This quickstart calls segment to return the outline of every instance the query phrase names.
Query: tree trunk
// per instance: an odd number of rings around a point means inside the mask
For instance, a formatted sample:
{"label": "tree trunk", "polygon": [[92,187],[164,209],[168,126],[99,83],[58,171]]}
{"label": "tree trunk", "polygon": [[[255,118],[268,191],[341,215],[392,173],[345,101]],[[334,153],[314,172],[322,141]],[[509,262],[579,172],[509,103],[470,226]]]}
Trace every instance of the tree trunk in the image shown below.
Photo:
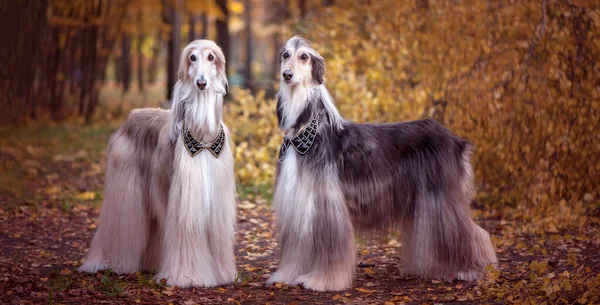
{"label": "tree trunk", "polygon": [[[46,113],[55,121],[63,120],[67,116],[75,113],[89,120],[98,102],[98,80],[102,79],[107,55],[112,48],[103,46],[102,35],[113,45],[120,30],[124,15],[114,14],[116,10],[110,10],[111,2],[118,1],[121,11],[125,11],[130,0],[103,0],[68,2],[69,9],[62,10],[56,1],[40,0],[2,0],[0,4],[0,11],[6,24],[16,28],[6,30],[16,34],[7,36],[4,43],[13,47],[0,49],[0,58],[4,58],[6,62],[4,69],[0,69],[0,88],[11,88],[10,92],[6,92],[6,100],[19,115],[16,119],[22,119],[27,116],[34,118],[39,114],[38,110]],[[65,24],[56,20],[77,20],[77,23]],[[65,98],[68,93],[76,102]],[[53,16],[52,21],[47,18]]]}
{"label": "tree trunk", "polygon": [[202,29],[201,38],[204,39],[208,39],[209,22],[209,18],[207,17],[206,13],[203,13],[201,18],[202,22]]}
{"label": "tree trunk", "polygon": [[158,63],[157,61],[162,44],[162,36],[160,30],[158,30],[156,36],[155,43],[152,49],[152,55],[150,59],[149,60],[148,71],[149,83],[153,83],[152,84],[156,82],[157,73],[158,69]]}
{"label": "tree trunk", "polygon": [[[167,75],[166,90],[166,99],[170,100],[172,93],[172,84],[174,83],[172,71],[173,70],[172,59],[173,56],[172,51],[172,36],[170,32],[169,31],[166,42],[167,48],[167,59],[166,57],[167,64],[166,77]],[[173,8],[169,1],[165,0],[162,0],[163,6],[163,22],[170,25],[172,24]]]}
{"label": "tree trunk", "polygon": [[252,67],[253,54],[252,41],[252,0],[246,0],[246,6],[245,23],[246,45],[245,80],[246,85],[252,92],[253,90]]}
{"label": "tree trunk", "polygon": [[144,73],[143,69],[144,63],[144,59],[142,49],[142,45],[144,37],[141,34],[138,38],[137,43],[137,55],[138,59],[137,72],[137,78],[138,88],[140,92],[144,92]]}
{"label": "tree trunk", "polygon": [[[90,62],[90,58],[87,54],[91,52],[91,48],[96,45],[91,41],[91,37],[90,28],[82,28],[82,41],[81,52],[82,56],[81,65],[82,69],[81,74],[82,75],[81,82],[82,83],[80,92],[79,93],[79,106],[78,113],[80,116],[84,116],[86,112],[87,103],[88,83],[89,78],[93,77],[89,72]],[[86,16],[87,16],[84,20],[87,22],[92,10],[91,8],[92,2],[85,2],[86,10]]]}
{"label": "tree trunk", "polygon": [[192,13],[191,12],[188,16],[189,31],[188,34],[188,43],[197,39],[196,32],[195,33],[196,18],[194,14]]}
{"label": "tree trunk", "polygon": [[298,0],[298,6],[300,13],[300,18],[302,18],[306,15],[307,9],[307,5],[306,0]]}
{"label": "tree trunk", "polygon": [[143,23],[143,15],[141,9],[138,13],[138,28],[137,51],[138,62],[137,69],[137,74],[138,88],[140,92],[144,92],[144,75],[143,71],[144,61],[142,50],[143,40],[144,42],[143,27],[142,29]]}
{"label": "tree trunk", "polygon": [[290,8],[290,0],[284,0],[283,3],[283,15],[285,21],[291,17]]}
{"label": "tree trunk", "polygon": [[114,58],[115,70],[115,82],[118,84],[122,84],[123,80],[122,70],[123,72],[122,63],[122,57],[119,56],[118,58]]}
{"label": "tree trunk", "polygon": [[280,53],[279,55],[279,50],[281,47],[282,43],[280,38],[280,34],[276,31],[273,35],[273,50],[275,50],[275,56],[272,57],[272,61],[273,60],[271,64],[272,68],[272,74],[275,78],[275,80],[278,80],[279,74],[279,59]]}
{"label": "tree trunk", "polygon": [[59,72],[61,57],[60,47],[58,42],[59,38],[59,31],[55,27],[52,31],[52,39],[54,47],[54,54],[53,59],[49,73],[50,79],[49,83],[50,89],[49,111],[52,119],[58,119],[57,114],[61,107],[61,102],[59,99],[58,94],[59,80],[57,76]]}
{"label": "tree trunk", "polygon": [[181,16],[179,8],[181,8],[182,0],[175,0],[174,5],[170,5],[168,1],[163,0],[164,9],[163,16],[165,22],[171,25],[171,32],[168,36],[167,47],[168,45],[167,70],[166,99],[171,99],[173,92],[173,88],[177,80],[177,73],[179,58],[181,39],[180,33],[181,23]]}
{"label": "tree trunk", "polygon": [[230,37],[228,29],[229,13],[227,6],[227,0],[217,0],[217,4],[223,13],[224,17],[224,20],[216,20],[217,34],[217,43],[222,50],[227,61],[231,63],[232,58],[230,56],[230,45],[229,41]]}
{"label": "tree trunk", "polygon": [[79,62],[77,55],[78,38],[81,31],[79,30],[71,44],[70,53],[69,57],[71,58],[70,63],[69,70],[68,72],[72,74],[70,81],[69,94],[74,94],[76,89],[79,85],[79,81],[78,79],[80,75],[78,71],[79,67]]}
{"label": "tree trunk", "polygon": [[[88,104],[87,111],[85,115],[86,122],[90,122],[93,114],[97,105],[98,94],[96,85],[98,78],[98,66],[99,62],[98,57],[98,40],[99,35],[98,30],[99,25],[93,25],[91,32],[91,37],[92,45],[90,57],[91,57],[90,77],[88,85]],[[92,14],[97,18],[101,18],[102,12],[103,0],[98,0],[98,6]]]}
{"label": "tree trunk", "polygon": [[172,95],[172,91],[173,87],[177,81],[177,75],[179,62],[181,43],[181,26],[182,20],[181,11],[183,4],[183,0],[175,0],[175,5],[172,12],[172,21],[173,19],[171,37],[172,35],[171,56],[171,66],[172,68],[170,72],[172,76],[170,86],[171,90],[170,94]]}
{"label": "tree trunk", "polygon": [[131,80],[131,62],[130,58],[131,48],[131,38],[129,34],[125,34],[122,36],[121,53],[121,64],[122,72],[123,94],[129,91]]}

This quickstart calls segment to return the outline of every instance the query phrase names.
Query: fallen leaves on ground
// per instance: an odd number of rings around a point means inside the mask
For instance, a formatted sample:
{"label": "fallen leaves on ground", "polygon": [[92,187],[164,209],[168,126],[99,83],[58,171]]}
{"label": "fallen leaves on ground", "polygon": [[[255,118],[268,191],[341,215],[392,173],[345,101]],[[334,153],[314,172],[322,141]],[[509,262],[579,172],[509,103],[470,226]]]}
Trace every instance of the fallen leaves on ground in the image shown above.
{"label": "fallen leaves on ground", "polygon": [[[31,160],[24,171],[24,192],[17,196],[9,192],[0,194],[0,303],[5,304],[51,303],[170,304],[249,304],[328,304],[332,303],[373,304],[451,303],[455,302],[531,304],[535,303],[582,304],[600,302],[600,235],[597,227],[590,222],[578,229],[536,233],[511,216],[486,213],[476,221],[492,234],[500,260],[500,269],[489,268],[489,278],[478,282],[449,282],[415,277],[405,273],[401,255],[402,246],[397,234],[393,231],[387,236],[360,240],[357,255],[356,277],[352,288],[338,292],[310,292],[299,287],[280,284],[266,287],[265,282],[278,265],[275,225],[273,211],[264,198],[252,196],[239,201],[237,216],[238,224],[236,254],[239,275],[236,283],[220,287],[183,289],[166,286],[164,281],[155,281],[152,274],[147,272],[119,276],[106,270],[93,275],[75,272],[86,254],[98,220],[103,183],[103,158],[96,160],[89,158],[78,149],[45,159],[43,147],[28,150],[14,144],[2,149],[1,168],[14,168],[24,160]],[[7,158],[6,151],[12,152]]]}

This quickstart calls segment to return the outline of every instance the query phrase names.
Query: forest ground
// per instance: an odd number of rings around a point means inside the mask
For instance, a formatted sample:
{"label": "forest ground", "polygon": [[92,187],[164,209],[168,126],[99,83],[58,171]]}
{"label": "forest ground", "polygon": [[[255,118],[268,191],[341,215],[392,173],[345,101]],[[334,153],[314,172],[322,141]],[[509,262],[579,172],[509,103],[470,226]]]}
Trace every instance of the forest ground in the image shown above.
{"label": "forest ground", "polygon": [[237,212],[238,226],[236,252],[239,276],[237,283],[214,288],[181,289],[153,281],[150,272],[119,276],[106,271],[91,275],[75,272],[86,254],[97,223],[103,191],[105,148],[111,133],[118,127],[114,124],[92,125],[67,124],[41,127],[0,128],[0,294],[0,304],[78,303],[83,304],[211,304],[215,303],[246,304],[280,304],[285,303],[308,304],[348,304],[497,303],[541,303],[564,304],[600,302],[600,234],[597,226],[584,224],[581,228],[534,233],[520,229],[525,225],[520,218],[506,212],[493,214],[491,207],[474,204],[476,221],[493,235],[500,262],[499,270],[490,270],[489,278],[476,282],[447,282],[417,278],[405,274],[401,258],[402,248],[396,234],[378,238],[358,238],[356,277],[352,288],[339,292],[312,292],[285,285],[265,286],[265,281],[278,265],[275,221],[268,200],[250,195],[251,190],[241,189]]}

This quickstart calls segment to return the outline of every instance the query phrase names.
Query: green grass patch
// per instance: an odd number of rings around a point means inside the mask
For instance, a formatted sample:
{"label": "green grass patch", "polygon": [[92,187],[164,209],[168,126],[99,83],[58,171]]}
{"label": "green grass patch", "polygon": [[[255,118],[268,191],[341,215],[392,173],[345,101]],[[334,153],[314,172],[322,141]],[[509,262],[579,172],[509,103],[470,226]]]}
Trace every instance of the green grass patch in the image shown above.
{"label": "green grass patch", "polygon": [[237,190],[238,198],[241,200],[246,200],[254,202],[258,198],[264,199],[267,206],[271,206],[273,194],[273,186],[270,184],[264,184],[252,186],[247,185],[243,185],[237,184]]}
{"label": "green grass patch", "polygon": [[155,278],[155,270],[150,271],[152,272],[137,272],[137,277],[138,285],[154,290],[163,288],[167,286],[165,282],[161,281],[156,281]]}
{"label": "green grass patch", "polygon": [[112,272],[112,270],[106,270],[100,278],[100,284],[98,290],[107,296],[125,296],[125,283],[121,277],[115,277]]}
{"label": "green grass patch", "polygon": [[66,291],[74,283],[70,275],[63,275],[58,273],[50,277],[52,278],[48,282],[48,304],[54,304],[55,295],[62,292]]}
{"label": "green grass patch", "polygon": [[86,199],[78,198],[78,194],[72,194],[65,197],[61,199],[61,203],[60,207],[63,211],[67,212],[71,210],[74,206],[81,203],[87,206],[92,207],[100,207],[103,200],[103,193],[100,191],[91,192],[93,195],[93,199]]}
{"label": "green grass patch", "polygon": [[[8,210],[13,210],[21,206],[28,205],[36,206],[43,199],[44,189],[35,189],[49,180],[54,181],[61,181],[80,176],[82,172],[92,164],[99,164],[111,135],[120,126],[116,123],[101,125],[92,124],[88,125],[77,124],[26,126],[22,127],[0,126],[0,200]],[[75,202],[65,198],[62,208],[67,209],[73,206]],[[90,203],[97,206],[102,201],[102,196],[96,196]]]}
{"label": "green grass patch", "polygon": [[260,270],[251,272],[246,271],[242,271],[238,272],[238,273],[235,280],[234,281],[235,284],[244,284],[252,282],[257,282],[262,281],[262,278],[265,272],[264,270]]}
{"label": "green grass patch", "polygon": [[[74,159],[88,157],[92,160],[96,161],[100,159],[102,153],[107,146],[109,137],[119,126],[114,124],[102,125],[96,125],[92,124],[79,126],[65,125],[30,126],[17,128],[4,126],[0,127],[0,137],[6,142],[7,146],[12,147],[17,149],[16,153],[22,153],[26,156],[33,157],[37,157],[45,161],[50,161],[54,157],[58,155],[67,155],[71,154]],[[85,154],[74,155],[81,150],[85,151]]]}

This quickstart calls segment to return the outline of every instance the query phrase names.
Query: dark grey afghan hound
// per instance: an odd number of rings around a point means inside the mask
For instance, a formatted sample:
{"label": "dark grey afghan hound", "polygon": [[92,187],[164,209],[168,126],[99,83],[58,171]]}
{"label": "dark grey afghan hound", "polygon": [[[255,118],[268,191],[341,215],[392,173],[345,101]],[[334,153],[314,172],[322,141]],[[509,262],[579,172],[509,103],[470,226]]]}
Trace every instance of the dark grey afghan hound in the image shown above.
{"label": "dark grey afghan hound", "polygon": [[288,40],[281,52],[281,79],[277,108],[278,122],[285,135],[280,152],[274,199],[278,224],[281,261],[277,272],[272,275],[268,283],[281,282],[320,291],[345,289],[351,287],[355,269],[355,230],[368,232],[397,228],[401,229],[403,248],[407,269],[418,276],[446,279],[476,280],[485,277],[487,264],[497,264],[496,254],[489,235],[471,219],[470,202],[474,193],[472,168],[470,163],[471,145],[467,140],[458,137],[433,120],[426,120],[387,124],[358,124],[342,119],[324,85],[325,61],[304,39],[296,36]]}

